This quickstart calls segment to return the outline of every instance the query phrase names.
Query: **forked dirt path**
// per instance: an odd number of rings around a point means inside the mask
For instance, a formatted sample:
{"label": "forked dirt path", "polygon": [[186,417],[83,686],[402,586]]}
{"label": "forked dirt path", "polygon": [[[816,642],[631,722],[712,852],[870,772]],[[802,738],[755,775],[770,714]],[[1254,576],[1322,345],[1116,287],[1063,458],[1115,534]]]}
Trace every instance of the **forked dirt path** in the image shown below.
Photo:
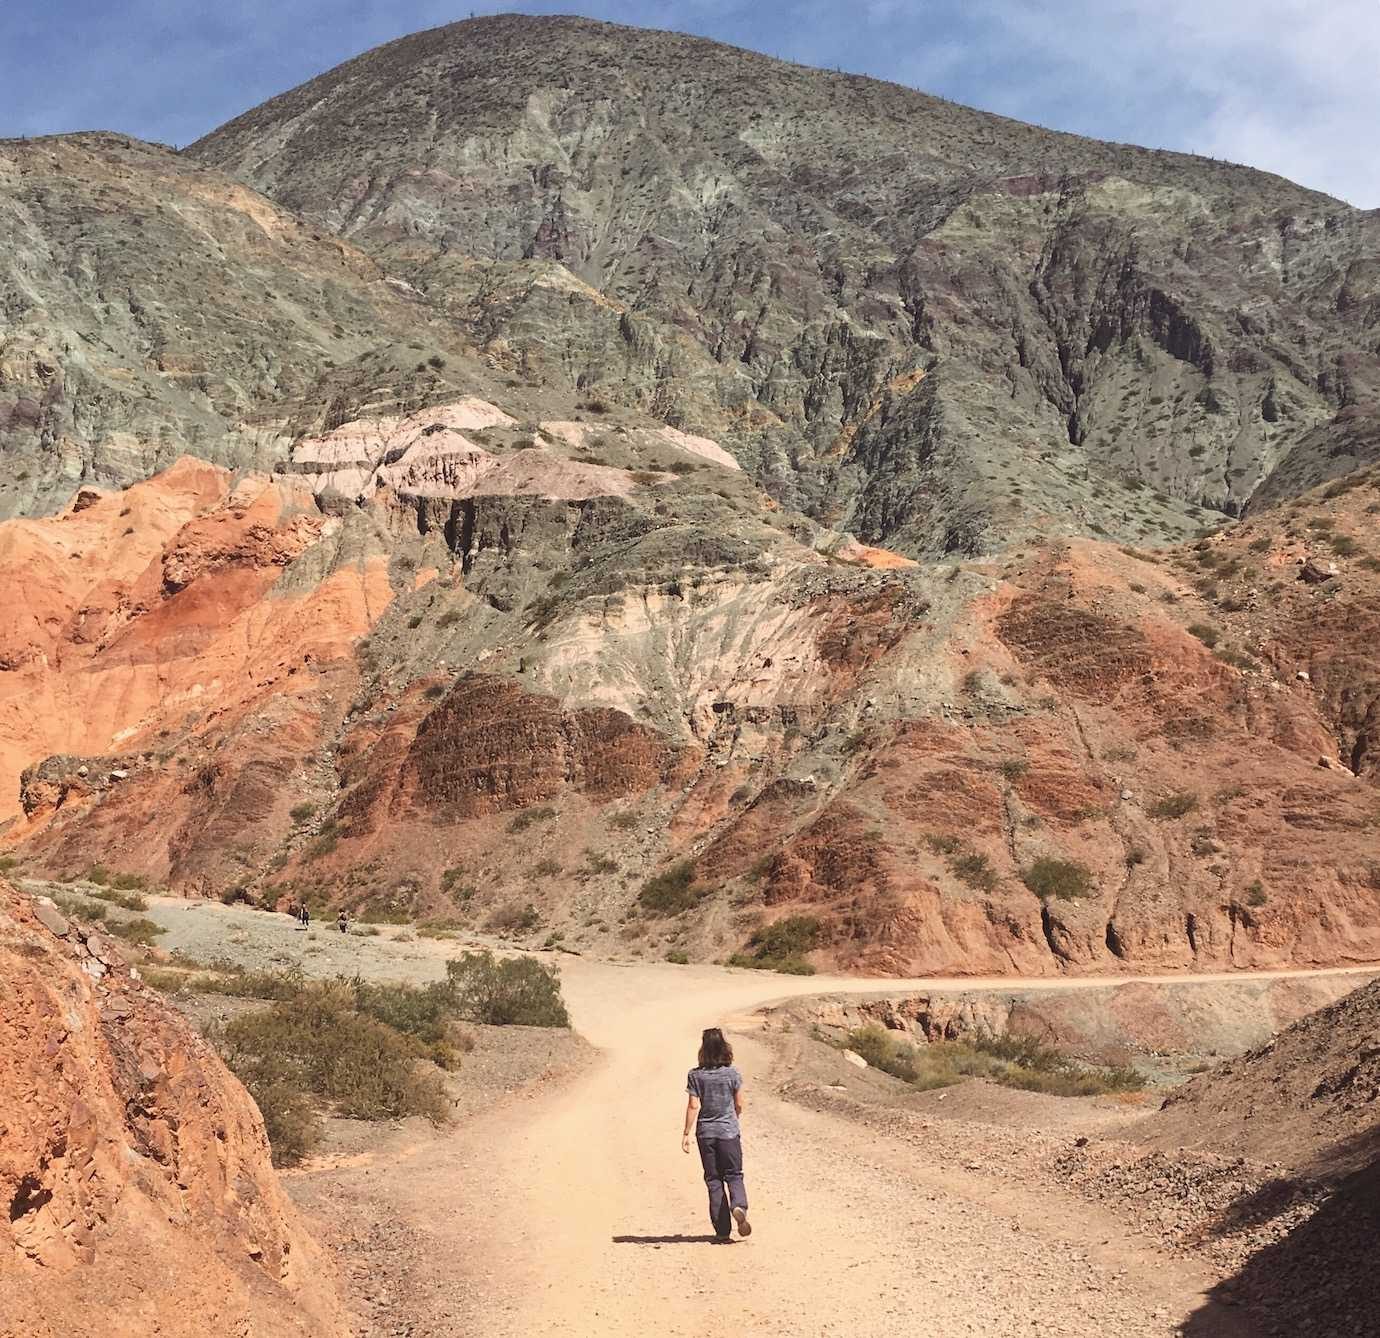
{"label": "forked dirt path", "polygon": [[[327,1222],[357,1297],[367,1299],[369,1337],[624,1338],[734,1332],[761,1338],[886,1338],[1160,1336],[1175,1334],[1216,1278],[1158,1251],[1110,1214],[1047,1183],[1014,1179],[976,1159],[958,1163],[772,1096],[768,1047],[753,1038],[754,1009],[792,996],[938,990],[1079,990],[1134,980],[1170,984],[1335,974],[1376,975],[1376,968],[1130,977],[883,980],[780,976],[710,967],[612,963],[565,957],[559,960],[574,1027],[601,1052],[592,1064],[430,1137],[403,1128],[358,1158],[303,1173],[295,1193]],[[729,1248],[712,1248],[698,1159],[679,1150],[685,1079],[702,1027],[719,1023],[732,1031],[747,1084],[744,1148],[754,1234]],[[251,961],[292,940],[278,916],[162,902],[151,912],[171,930],[162,943],[206,956],[219,943]],[[326,936],[301,964],[316,974],[348,969],[379,978],[436,979],[454,945]],[[1213,1338],[1253,1338],[1258,1331],[1245,1316],[1217,1322]]]}
{"label": "forked dirt path", "polygon": [[[706,967],[681,968],[571,961],[563,973],[574,1024],[603,1054],[589,1070],[536,1101],[504,1108],[462,1130],[456,1157],[438,1148],[396,1180],[398,1197],[434,1249],[410,1283],[443,1296],[445,1275],[464,1287],[465,1301],[435,1328],[408,1324],[409,1334],[668,1336],[740,1331],[757,1336],[895,1338],[900,1335],[1169,1335],[1197,1307],[1214,1279],[1131,1238],[1123,1223],[1048,1186],[1015,1187],[983,1173],[929,1165],[911,1149],[866,1135],[843,1121],[774,1099],[763,1080],[769,1056],[751,1037],[751,1009],[788,995],[876,991],[880,981],[755,977]],[[708,1248],[708,1226],[697,1156],[679,1151],[684,1081],[702,1027],[718,1022],[736,1031],[749,1091],[744,1140],[754,1234],[731,1248]],[[885,982],[885,988],[1084,988],[1104,981]],[[1245,1322],[1221,1338],[1252,1334]]]}

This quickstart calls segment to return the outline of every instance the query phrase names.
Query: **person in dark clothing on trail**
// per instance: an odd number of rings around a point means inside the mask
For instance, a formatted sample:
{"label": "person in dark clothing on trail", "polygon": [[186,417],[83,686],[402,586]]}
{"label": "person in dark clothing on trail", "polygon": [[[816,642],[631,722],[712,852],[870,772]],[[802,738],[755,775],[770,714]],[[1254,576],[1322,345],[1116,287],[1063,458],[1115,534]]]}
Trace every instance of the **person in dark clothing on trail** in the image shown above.
{"label": "person in dark clothing on trail", "polygon": [[345,934],[348,932],[348,917],[346,911],[342,909],[338,916],[337,925],[340,933]]}
{"label": "person in dark clothing on trail", "polygon": [[715,1231],[715,1244],[731,1243],[731,1224],[736,1221],[740,1237],[751,1235],[743,1173],[740,1118],[743,1111],[742,1076],[733,1064],[733,1051],[719,1027],[704,1030],[696,1066],[687,1076],[687,1102],[681,1149],[688,1155],[693,1128],[708,1191],[710,1217]]}
{"label": "person in dark clothing on trail", "polygon": [[309,929],[310,921],[310,911],[304,903],[301,908],[300,917],[300,922],[303,929]]}

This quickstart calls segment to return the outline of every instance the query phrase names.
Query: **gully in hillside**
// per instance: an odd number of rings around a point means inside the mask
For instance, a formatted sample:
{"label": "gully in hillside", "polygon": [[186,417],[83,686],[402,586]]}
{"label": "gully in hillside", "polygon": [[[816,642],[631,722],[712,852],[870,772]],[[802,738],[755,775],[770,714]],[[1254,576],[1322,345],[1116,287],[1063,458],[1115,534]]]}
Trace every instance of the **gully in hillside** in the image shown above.
{"label": "gully in hillside", "polygon": [[687,1076],[688,1095],[681,1149],[688,1154],[693,1127],[703,1167],[716,1243],[730,1243],[732,1222],[736,1221],[740,1237],[751,1234],[744,1181],[740,1123],[743,1106],[741,1073],[733,1066],[733,1050],[719,1028],[704,1029],[696,1066]]}

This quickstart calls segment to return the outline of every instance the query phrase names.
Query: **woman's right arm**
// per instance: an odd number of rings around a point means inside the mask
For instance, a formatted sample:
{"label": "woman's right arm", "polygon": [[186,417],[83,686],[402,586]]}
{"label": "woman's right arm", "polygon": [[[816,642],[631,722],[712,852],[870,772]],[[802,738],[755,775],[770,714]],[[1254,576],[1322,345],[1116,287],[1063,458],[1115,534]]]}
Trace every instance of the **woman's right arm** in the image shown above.
{"label": "woman's right arm", "polygon": [[690,1150],[690,1141],[691,1133],[695,1125],[700,1105],[700,1099],[693,1094],[689,1094],[687,1102],[682,1140],[682,1151],[688,1154]]}

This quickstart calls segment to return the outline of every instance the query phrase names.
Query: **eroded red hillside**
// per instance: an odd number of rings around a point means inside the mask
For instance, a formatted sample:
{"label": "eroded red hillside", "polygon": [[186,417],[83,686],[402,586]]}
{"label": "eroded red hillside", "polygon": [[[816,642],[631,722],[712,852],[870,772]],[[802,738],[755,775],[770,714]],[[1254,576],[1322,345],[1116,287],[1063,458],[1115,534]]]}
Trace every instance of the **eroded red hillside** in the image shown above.
{"label": "eroded red hillside", "polygon": [[9,1209],[0,1219],[0,1333],[50,1338],[248,1333],[325,1336],[349,1332],[328,1267],[276,1181],[261,1120],[250,1098],[191,1025],[167,1007],[124,967],[113,940],[64,919],[50,901],[35,904],[0,882],[0,1199]]}
{"label": "eroded red hillside", "polygon": [[[74,875],[96,862],[196,891],[346,904],[367,912],[483,926],[494,917],[589,947],[716,956],[744,948],[764,923],[802,915],[813,962],[874,973],[1108,971],[1380,960],[1380,793],[1375,785],[1380,699],[1373,649],[1380,631],[1380,559],[1370,551],[1380,491],[1367,473],[1183,549],[1134,551],[1088,540],[1035,545],[983,563],[910,568],[863,559],[764,502],[742,475],[712,464],[714,489],[680,481],[671,438],[605,435],[605,464],[589,472],[585,436],[543,423],[541,441],[472,445],[450,410],[407,450],[460,453],[484,466],[450,497],[432,469],[420,494],[376,473],[369,497],[314,503],[297,476],[240,483],[196,462],[62,517],[0,529],[0,551],[45,573],[12,612],[1,685],[7,772],[24,809],[10,840],[40,873]],[[657,909],[637,899],[648,876],[679,865],[687,896]],[[488,493],[478,480],[509,477],[499,459],[521,460],[525,490]],[[468,418],[493,422],[498,409],[467,401]],[[113,531],[146,514],[126,550]]]}

